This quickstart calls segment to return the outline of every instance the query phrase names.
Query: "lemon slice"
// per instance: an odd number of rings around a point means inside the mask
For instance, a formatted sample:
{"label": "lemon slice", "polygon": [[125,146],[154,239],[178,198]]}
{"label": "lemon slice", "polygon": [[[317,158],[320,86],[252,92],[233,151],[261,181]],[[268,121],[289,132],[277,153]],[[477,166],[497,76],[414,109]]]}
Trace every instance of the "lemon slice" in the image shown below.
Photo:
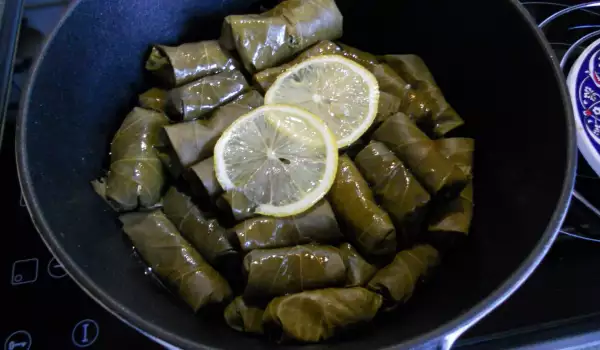
{"label": "lemon slice", "polygon": [[215,170],[217,179],[223,188],[227,191],[233,190],[241,192],[256,205],[257,214],[281,217],[299,214],[307,210],[323,198],[332,186],[337,169],[338,151],[335,138],[325,123],[318,117],[309,112],[292,106],[280,105],[270,105],[258,108],[239,118],[222,134],[214,149]]}
{"label": "lemon slice", "polygon": [[377,113],[379,96],[379,87],[375,76],[363,67],[348,59],[334,55],[327,55],[308,59],[290,68],[279,76],[265,95],[265,104],[286,104],[296,106],[307,110],[323,119],[332,131],[336,138],[338,147],[343,148],[353,143],[367,131],[374,121]]}

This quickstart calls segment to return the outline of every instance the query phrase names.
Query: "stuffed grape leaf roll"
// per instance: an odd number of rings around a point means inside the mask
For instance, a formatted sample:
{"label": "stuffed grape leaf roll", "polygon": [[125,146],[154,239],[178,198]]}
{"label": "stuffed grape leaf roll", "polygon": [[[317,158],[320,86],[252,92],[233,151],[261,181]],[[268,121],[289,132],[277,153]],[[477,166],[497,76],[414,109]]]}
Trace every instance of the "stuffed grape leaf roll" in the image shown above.
{"label": "stuffed grape leaf roll", "polygon": [[333,42],[328,40],[324,40],[311,47],[297,56],[296,58],[285,64],[280,65],[276,67],[269,68],[259,72],[254,75],[254,81],[262,87],[265,92],[274,83],[278,76],[286,70],[295,65],[302,62],[311,57],[326,55],[342,55],[342,50],[340,46]]}
{"label": "stuffed grape leaf roll", "polygon": [[371,71],[377,79],[381,91],[392,95],[402,100],[399,111],[408,115],[413,119],[425,130],[436,137],[440,137],[464,123],[458,115],[447,103],[439,90],[435,91],[427,90],[423,87],[417,88],[410,84],[389,65],[385,62],[372,67]]}
{"label": "stuffed grape leaf roll", "polygon": [[433,134],[437,137],[441,137],[450,131],[464,124],[464,121],[446,100],[428,68],[420,57],[415,55],[385,55],[382,59],[404,79],[410,84],[414,91],[417,91],[422,99],[427,102],[428,115],[425,121],[426,129],[431,129]]}
{"label": "stuffed grape leaf roll", "polygon": [[346,278],[346,267],[338,249],[331,246],[309,244],[285,248],[269,249],[257,249],[250,252],[244,257],[243,267],[247,277],[247,284],[243,294],[248,297],[263,297],[283,295],[312,289],[342,285]]}
{"label": "stuffed grape leaf roll", "polygon": [[411,249],[399,252],[391,263],[378,271],[368,284],[368,288],[382,295],[387,302],[393,305],[407,302],[413,294],[418,282],[427,276],[432,269],[439,264],[439,254],[437,250],[429,245],[418,245]]}
{"label": "stuffed grape leaf roll", "polygon": [[184,174],[184,177],[190,185],[191,191],[194,196],[200,199],[213,199],[219,196],[223,191],[216,177],[214,166],[214,159],[211,157],[200,162],[187,169]]}
{"label": "stuffed grape leaf roll", "polygon": [[212,156],[214,147],[218,139],[225,129],[241,116],[247,113],[253,109],[263,105],[263,98],[255,89],[240,96],[231,102],[216,109],[208,119],[204,120],[196,120],[183,123],[173,124],[165,127],[165,131],[170,143],[177,154],[182,165],[186,167]]}
{"label": "stuffed grape leaf roll", "polygon": [[397,243],[399,247],[409,247],[414,241],[415,236],[418,232],[428,204],[431,198],[427,191],[397,157],[382,142],[371,142],[355,157],[355,163],[370,185],[383,209],[387,211],[395,224],[397,236]]}
{"label": "stuffed grape leaf roll", "polygon": [[[440,203],[434,208],[432,216],[429,221],[427,240],[439,247],[445,249],[452,246],[457,239],[467,236],[469,232],[473,215],[473,185],[471,180],[458,197],[447,203]],[[456,164],[460,168],[469,176],[472,176],[473,155],[474,147],[474,140],[467,138],[453,138],[451,139],[442,139],[436,141],[436,146],[445,157]]]}
{"label": "stuffed grape leaf roll", "polygon": [[242,250],[247,251],[258,249],[276,248],[285,247],[314,242],[321,243],[330,243],[339,242],[343,236],[340,231],[337,221],[329,203],[323,199],[307,212],[294,216],[281,218],[262,216],[249,219],[235,226],[234,229],[240,243]]}
{"label": "stuffed grape leaf roll", "polygon": [[449,160],[462,170],[466,175],[472,177],[473,156],[475,144],[474,140],[470,138],[447,138],[434,141],[437,148],[442,155]]}
{"label": "stuffed grape leaf roll", "polygon": [[150,71],[160,78],[167,86],[172,87],[179,86],[197,79],[224,71],[234,69],[234,61],[220,46],[217,40],[204,41],[191,43],[186,43],[175,47],[163,45],[153,45],[145,66],[148,71]]}
{"label": "stuffed grape leaf roll", "polygon": [[431,106],[432,102],[430,96],[424,94],[420,91],[415,89],[399,75],[387,64],[382,63],[372,67],[371,71],[377,79],[381,91],[389,94],[398,98],[402,101],[400,107],[399,111],[408,115],[420,125],[426,122],[431,110]]}
{"label": "stuffed grape leaf roll", "polygon": [[[411,86],[403,79],[387,64],[384,63],[373,66],[370,70],[377,79],[381,91],[388,93],[406,101]],[[419,115],[425,113],[423,106],[423,110],[413,111],[414,113]],[[404,102],[404,108],[406,108],[406,102]]]}
{"label": "stuffed grape leaf roll", "polygon": [[155,205],[160,199],[165,181],[165,176],[160,159],[155,147],[161,145],[160,131],[169,121],[165,115],[161,113],[136,107],[127,116],[112,140],[110,158],[111,163],[106,179],[102,179],[92,182],[94,188],[115,210],[131,210],[140,207],[149,208]]}
{"label": "stuffed grape leaf roll", "polygon": [[449,160],[442,156],[435,146],[435,142],[422,132],[412,120],[404,114],[398,113],[388,118],[373,134],[372,138],[383,143],[397,155],[421,183],[431,194],[451,197],[459,193],[466,186],[467,178],[465,174]]}
{"label": "stuffed grape leaf roll", "polygon": [[208,76],[173,89],[169,91],[167,107],[169,111],[180,119],[186,121],[194,120],[204,116],[218,107],[229,102],[245,91],[249,88],[248,84],[243,74],[238,70],[231,70]]}
{"label": "stuffed grape leaf roll", "polygon": [[231,15],[226,17],[222,28],[221,44],[229,50],[235,47],[246,69],[252,73],[281,64],[299,52],[322,40],[333,40],[342,36],[343,18],[334,0],[285,0],[271,10],[259,15]]}
{"label": "stuffed grape leaf roll", "polygon": [[389,65],[410,84],[415,88],[419,88],[423,85],[431,86],[436,85],[435,80],[429,69],[421,58],[416,55],[409,54],[405,55],[385,55],[381,57],[381,60],[385,62]]}
{"label": "stuffed grape leaf roll", "polygon": [[184,238],[188,240],[211,265],[219,265],[220,260],[225,259],[229,256],[238,254],[237,253],[227,238],[227,232],[215,219],[208,219],[202,211],[195,206],[190,197],[178,191],[175,187],[171,187],[164,196],[163,201],[163,210],[168,219],[175,225]]}
{"label": "stuffed grape leaf roll", "polygon": [[149,213],[131,213],[122,215],[119,219],[123,224],[123,229],[147,264],[151,267],[153,272],[175,290],[184,301],[195,311],[208,304],[220,303],[231,298],[232,292],[228,282],[204,260],[200,254],[182,237],[175,226],[159,209]]}
{"label": "stuffed grape leaf roll", "polygon": [[165,126],[164,130],[170,145],[175,152],[182,166],[187,167],[202,160],[200,155],[203,154],[209,156],[212,151],[209,147],[205,147],[209,139],[213,138],[214,133],[207,125],[207,120],[200,119],[187,122],[173,124]]}
{"label": "stuffed grape leaf roll", "polygon": [[375,66],[379,64],[377,57],[372,54],[342,43],[339,43],[339,45],[342,50],[342,55],[347,58],[350,59],[366,68],[371,71],[372,71]]}
{"label": "stuffed grape leaf roll", "polygon": [[367,284],[377,271],[377,267],[365,260],[350,243],[344,243],[340,245],[339,249],[347,269],[346,287],[363,286]]}
{"label": "stuffed grape leaf roll", "polygon": [[390,116],[400,111],[402,107],[403,103],[402,99],[396,96],[386,92],[380,90],[380,95],[377,115],[374,124],[378,125],[382,123]]}
{"label": "stuffed grape leaf roll", "polygon": [[363,252],[370,255],[385,255],[395,252],[396,246],[396,233],[391,220],[387,213],[376,204],[373,193],[355,165],[348,156],[344,155],[339,157],[338,169],[334,183],[328,195],[329,200],[338,218],[344,226],[344,235]]}
{"label": "stuffed grape leaf roll", "polygon": [[234,221],[239,222],[255,216],[256,204],[246,197],[243,193],[238,191],[233,190],[225,192],[216,202],[218,208],[224,212],[230,214]]}
{"label": "stuffed grape leaf roll", "polygon": [[247,304],[243,297],[238,296],[224,309],[224,317],[226,322],[230,327],[238,331],[242,332],[259,334],[263,334],[263,321],[262,321],[265,309],[259,307]]}
{"label": "stuffed grape leaf roll", "polygon": [[429,238],[434,244],[446,247],[453,243],[456,238],[455,234],[468,235],[470,228],[473,215],[473,187],[471,181],[458,197],[447,203],[441,204],[438,209],[436,207],[429,222],[428,231]]}
{"label": "stuffed grape leaf roll", "polygon": [[164,113],[166,109],[167,97],[167,91],[157,88],[152,88],[139,95],[139,105],[144,108],[153,110]]}
{"label": "stuffed grape leaf roll", "polygon": [[166,148],[165,146],[159,148],[158,152],[158,156],[160,159],[163,166],[171,176],[172,178],[177,180],[181,175],[183,173],[184,169],[179,160],[176,154],[172,148],[167,146]]}
{"label": "stuffed grape leaf roll", "polygon": [[275,298],[269,304],[263,315],[263,323],[266,332],[276,339],[281,341],[289,339],[305,342],[317,342],[328,339],[355,326],[372,320],[382,305],[382,296],[360,287],[352,288],[330,288],[304,292]]}

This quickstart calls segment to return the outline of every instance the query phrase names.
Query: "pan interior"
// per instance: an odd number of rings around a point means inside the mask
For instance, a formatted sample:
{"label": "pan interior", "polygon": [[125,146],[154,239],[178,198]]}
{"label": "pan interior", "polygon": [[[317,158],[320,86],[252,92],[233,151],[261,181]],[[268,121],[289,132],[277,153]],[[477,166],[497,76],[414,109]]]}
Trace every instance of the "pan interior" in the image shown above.
{"label": "pan interior", "polygon": [[[366,326],[350,339],[339,340],[328,345],[335,348],[356,349],[393,346],[425,334],[469,311],[501,286],[532,252],[539,252],[552,237],[552,233],[543,234],[556,211],[563,212],[567,203],[557,205],[564,188],[572,185],[573,163],[569,160],[575,149],[568,135],[572,130],[556,71],[534,30],[511,0],[437,2],[432,0],[376,1],[337,0],[345,19],[343,42],[377,54],[416,53],[424,58],[447,98],[469,125],[465,133],[476,138],[475,173],[475,215],[472,233],[466,244],[447,257],[435,277],[408,305],[382,317],[373,325]],[[75,278],[93,296],[129,322],[185,348],[204,346],[234,348],[242,341],[249,350],[271,346],[260,340],[240,334],[210,317],[195,316],[181,303],[148,279],[123,237],[114,212],[93,192],[89,182],[99,176],[105,168],[109,142],[125,115],[136,103],[136,95],[150,87],[143,70],[144,58],[150,43],[170,44],[217,38],[224,15],[259,9],[245,0],[192,0],[170,1],[125,0],[82,0],[74,7],[50,43],[37,69],[20,125],[19,155],[21,180],[32,212],[47,243]]]}

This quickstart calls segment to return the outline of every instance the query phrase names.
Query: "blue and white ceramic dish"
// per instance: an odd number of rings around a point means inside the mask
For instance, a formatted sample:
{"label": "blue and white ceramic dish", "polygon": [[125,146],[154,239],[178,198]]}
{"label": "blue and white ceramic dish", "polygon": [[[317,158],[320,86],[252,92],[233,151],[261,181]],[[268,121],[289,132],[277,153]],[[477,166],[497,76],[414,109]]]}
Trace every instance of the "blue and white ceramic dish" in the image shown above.
{"label": "blue and white ceramic dish", "polygon": [[587,48],[579,57],[570,70],[567,81],[575,117],[576,121],[578,145],[580,151],[594,171],[600,176],[600,38],[587,47]]}

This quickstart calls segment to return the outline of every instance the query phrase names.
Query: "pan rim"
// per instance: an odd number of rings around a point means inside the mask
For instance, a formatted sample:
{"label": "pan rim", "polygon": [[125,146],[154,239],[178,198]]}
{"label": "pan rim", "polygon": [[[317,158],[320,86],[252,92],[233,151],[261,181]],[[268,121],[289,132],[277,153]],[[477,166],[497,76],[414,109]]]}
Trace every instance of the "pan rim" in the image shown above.
{"label": "pan rim", "polygon": [[[559,87],[563,103],[563,113],[566,118],[567,145],[566,149],[567,165],[564,174],[564,179],[557,205],[545,229],[536,246],[516,270],[497,288],[490,294],[474,305],[467,311],[429,331],[409,340],[384,348],[389,349],[410,348],[439,343],[442,348],[448,348],[468,329],[488,314],[512,295],[532,273],[545,256],[555,239],[567,213],[575,181],[577,153],[574,119],[565,79],[556,57],[545,37],[523,5],[516,0],[506,0],[513,5],[524,21],[529,24],[538,42],[547,55],[553,68],[554,78]],[[79,287],[90,297],[118,319],[157,342],[166,347],[214,349],[164,329],[142,318],[129,308],[108,294],[95,283],[92,277],[87,274],[74,262],[56,239],[56,235],[44,217],[43,212],[34,193],[28,163],[26,126],[28,118],[29,102],[32,92],[32,88],[48,50],[57,34],[76,8],[83,0],[75,0],[70,5],[48,38],[34,64],[26,90],[21,99],[21,107],[17,121],[15,145],[18,177],[25,202],[33,223],[40,236],[50,251],[62,265]]]}

